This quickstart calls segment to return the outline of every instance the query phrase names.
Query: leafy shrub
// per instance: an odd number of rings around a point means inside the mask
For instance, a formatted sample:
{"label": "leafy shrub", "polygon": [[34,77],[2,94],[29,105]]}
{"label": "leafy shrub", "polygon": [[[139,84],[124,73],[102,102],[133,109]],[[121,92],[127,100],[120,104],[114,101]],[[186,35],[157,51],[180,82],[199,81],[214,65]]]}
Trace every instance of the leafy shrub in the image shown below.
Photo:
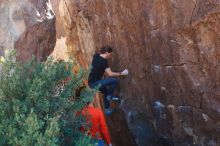
{"label": "leafy shrub", "polygon": [[85,75],[86,77],[86,72],[80,70],[78,74],[72,74],[73,63],[69,62],[58,62],[51,59],[45,62],[39,63],[32,59],[31,61],[22,64],[14,61],[15,52],[11,53],[7,52],[5,59],[1,59],[0,88],[0,145],[19,146],[37,146],[78,145],[84,144],[85,145],[89,145],[90,139],[89,137],[83,136],[78,127],[85,123],[83,118],[73,113],[79,111],[92,96],[95,93],[89,89],[85,89],[83,92],[83,97],[78,98],[74,97],[76,89],[82,86]]}

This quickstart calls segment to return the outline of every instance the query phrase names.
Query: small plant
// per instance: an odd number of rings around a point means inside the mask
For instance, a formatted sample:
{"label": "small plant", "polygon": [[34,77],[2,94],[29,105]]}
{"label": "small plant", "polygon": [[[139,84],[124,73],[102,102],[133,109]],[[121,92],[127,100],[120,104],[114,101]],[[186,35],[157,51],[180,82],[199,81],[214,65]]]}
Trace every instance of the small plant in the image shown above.
{"label": "small plant", "polygon": [[76,116],[75,112],[79,111],[84,106],[86,102],[92,100],[88,98],[93,96],[94,92],[89,89],[85,89],[83,92],[83,97],[78,98],[74,97],[76,89],[83,85],[82,81],[83,81],[87,73],[82,70],[80,70],[78,74],[72,74],[73,63],[69,62],[55,61],[49,58],[47,62],[37,63],[34,58],[30,61],[23,64],[16,62],[14,58],[15,52],[6,51],[4,59],[2,56],[0,63],[1,68],[0,79],[0,146],[56,146],[60,145],[65,146],[78,145],[82,143],[85,145],[90,145],[90,138],[84,135],[78,130],[81,125],[85,123],[83,117]]}

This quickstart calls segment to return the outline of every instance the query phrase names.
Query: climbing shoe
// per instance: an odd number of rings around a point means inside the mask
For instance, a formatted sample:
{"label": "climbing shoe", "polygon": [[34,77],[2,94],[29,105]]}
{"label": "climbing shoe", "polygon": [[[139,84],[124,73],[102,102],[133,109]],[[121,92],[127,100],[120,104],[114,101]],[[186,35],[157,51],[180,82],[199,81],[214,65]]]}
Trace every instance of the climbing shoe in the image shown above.
{"label": "climbing shoe", "polygon": [[109,102],[110,101],[112,100],[112,96],[108,95],[107,94],[106,98]]}
{"label": "climbing shoe", "polygon": [[105,115],[108,116],[112,115],[113,111],[113,109],[111,108],[106,108],[105,111]]}
{"label": "climbing shoe", "polygon": [[111,99],[113,101],[120,102],[120,98],[117,96],[112,96]]}

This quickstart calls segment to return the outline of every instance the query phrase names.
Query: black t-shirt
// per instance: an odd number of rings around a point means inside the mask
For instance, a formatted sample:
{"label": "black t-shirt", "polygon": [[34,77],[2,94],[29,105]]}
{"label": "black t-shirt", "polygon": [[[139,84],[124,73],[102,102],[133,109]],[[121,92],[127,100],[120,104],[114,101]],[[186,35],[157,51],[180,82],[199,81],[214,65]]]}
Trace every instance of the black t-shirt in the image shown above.
{"label": "black t-shirt", "polygon": [[101,54],[95,54],[93,57],[92,64],[92,68],[90,73],[89,76],[88,80],[89,84],[93,83],[99,80],[101,80],[106,68],[110,67],[108,65],[108,64],[107,60],[104,58],[99,55]]}

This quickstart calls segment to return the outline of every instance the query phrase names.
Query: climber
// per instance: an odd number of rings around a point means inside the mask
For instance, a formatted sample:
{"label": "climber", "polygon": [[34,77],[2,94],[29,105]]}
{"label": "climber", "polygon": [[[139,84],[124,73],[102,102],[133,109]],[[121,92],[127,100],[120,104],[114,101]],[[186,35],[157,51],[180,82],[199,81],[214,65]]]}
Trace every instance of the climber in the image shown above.
{"label": "climber", "polygon": [[[94,88],[98,86],[99,86],[99,90],[104,94],[104,101],[105,111],[106,115],[110,115],[112,112],[113,111],[110,106],[110,100],[114,100],[118,101],[119,99],[118,97],[113,95],[117,83],[117,79],[115,77],[119,76],[123,76],[128,75],[128,71],[126,68],[124,71],[120,72],[113,72],[109,67],[107,59],[108,59],[111,57],[113,50],[110,46],[105,46],[100,49],[100,53],[94,55],[93,58],[92,63],[92,67],[91,71],[89,75],[88,81],[90,88]],[[103,76],[105,72],[109,77],[103,79]]]}
{"label": "climber", "polygon": [[80,130],[85,133],[88,132],[88,134],[92,136],[95,140],[98,140],[98,145],[96,146],[104,146],[104,141],[109,145],[107,146],[112,146],[110,139],[109,133],[108,130],[104,116],[102,110],[98,108],[94,108],[93,101],[87,103],[87,106],[82,109],[81,114],[85,117],[86,121],[90,126],[89,129],[85,129],[84,127],[81,127]]}

